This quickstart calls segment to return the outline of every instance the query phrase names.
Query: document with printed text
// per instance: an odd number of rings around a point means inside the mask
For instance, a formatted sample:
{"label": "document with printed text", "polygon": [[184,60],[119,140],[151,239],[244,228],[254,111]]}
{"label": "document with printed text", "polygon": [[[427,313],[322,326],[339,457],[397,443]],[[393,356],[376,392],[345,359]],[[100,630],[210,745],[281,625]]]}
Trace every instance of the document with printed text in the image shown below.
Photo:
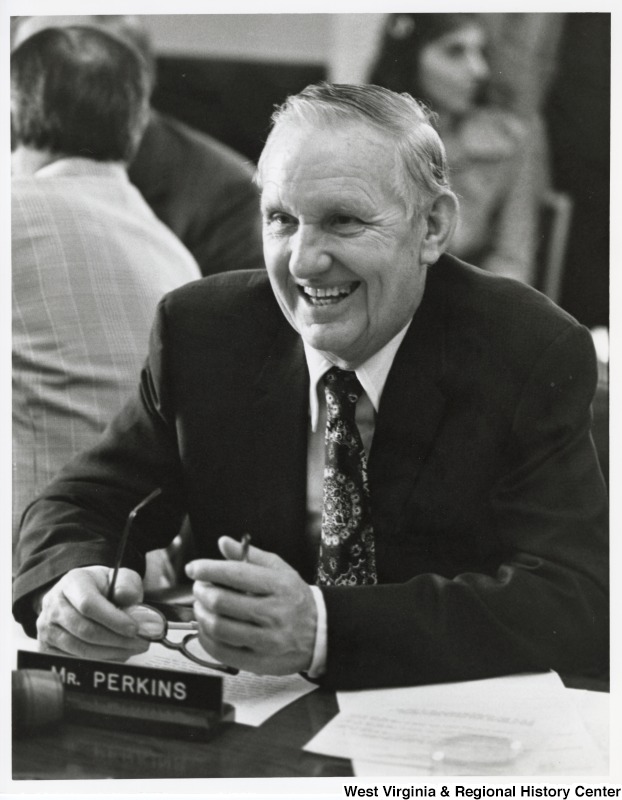
{"label": "document with printed text", "polygon": [[601,751],[583,723],[569,692],[554,672],[541,675],[525,675],[471,682],[337,694],[341,712],[304,747],[308,751],[352,758],[356,775],[402,774],[407,775],[606,775],[608,768],[606,754]]}

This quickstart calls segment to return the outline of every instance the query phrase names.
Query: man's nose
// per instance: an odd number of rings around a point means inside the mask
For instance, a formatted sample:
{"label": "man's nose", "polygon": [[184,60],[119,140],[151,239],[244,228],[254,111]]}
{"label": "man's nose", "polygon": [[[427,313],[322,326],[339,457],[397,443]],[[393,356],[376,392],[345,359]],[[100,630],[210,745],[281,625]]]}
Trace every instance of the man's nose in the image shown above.
{"label": "man's nose", "polygon": [[295,277],[301,279],[306,279],[314,277],[330,268],[333,259],[328,251],[327,238],[321,230],[309,225],[299,225],[298,229],[290,241],[291,246],[289,264],[290,273]]}

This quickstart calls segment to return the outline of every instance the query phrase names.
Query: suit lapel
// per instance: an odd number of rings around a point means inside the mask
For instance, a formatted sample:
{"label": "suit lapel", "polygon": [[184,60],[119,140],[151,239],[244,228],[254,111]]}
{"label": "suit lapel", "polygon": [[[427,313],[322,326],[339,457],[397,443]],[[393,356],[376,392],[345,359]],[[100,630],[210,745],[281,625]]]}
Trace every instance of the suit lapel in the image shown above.
{"label": "suit lapel", "polygon": [[429,275],[423,300],[397,353],[385,385],[377,418],[369,465],[373,520],[378,545],[387,534],[397,529],[404,505],[415,489],[420,472],[434,441],[439,423],[443,416],[446,399],[440,386],[445,356],[444,315],[445,305],[441,281],[435,280],[433,267]]}
{"label": "suit lapel", "polygon": [[304,573],[309,566],[305,560],[306,475],[308,413],[308,373],[301,339],[289,325],[282,325],[257,381],[254,406],[256,462],[258,469],[255,478],[258,524],[264,538],[270,542],[269,549],[277,550],[292,566]]}

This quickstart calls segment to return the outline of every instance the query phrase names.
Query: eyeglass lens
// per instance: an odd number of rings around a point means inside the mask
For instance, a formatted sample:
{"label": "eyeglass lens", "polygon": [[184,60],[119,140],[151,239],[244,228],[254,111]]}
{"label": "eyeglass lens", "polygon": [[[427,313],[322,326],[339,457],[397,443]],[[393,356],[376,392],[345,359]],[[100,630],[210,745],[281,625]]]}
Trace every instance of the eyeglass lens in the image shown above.
{"label": "eyeglass lens", "polygon": [[196,630],[196,622],[169,622],[161,611],[150,606],[141,604],[127,608],[126,612],[138,623],[138,636],[150,642],[161,642],[168,648],[180,651],[189,659],[200,665],[233,675],[238,674],[239,670],[216,663],[208,659],[208,655],[202,646],[196,633],[186,634],[181,642],[167,639],[168,629],[179,630]]}
{"label": "eyeglass lens", "polygon": [[164,615],[156,609],[150,607],[145,605],[135,605],[126,609],[126,611],[138,625],[138,636],[149,641],[160,641],[165,637],[168,625]]}

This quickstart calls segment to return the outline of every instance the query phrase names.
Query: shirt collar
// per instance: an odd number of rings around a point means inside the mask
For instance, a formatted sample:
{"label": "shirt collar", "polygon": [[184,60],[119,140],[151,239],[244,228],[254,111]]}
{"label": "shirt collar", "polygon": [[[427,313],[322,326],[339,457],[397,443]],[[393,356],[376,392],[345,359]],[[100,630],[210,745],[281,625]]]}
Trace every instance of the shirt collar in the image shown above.
{"label": "shirt collar", "polygon": [[[377,352],[359,366],[355,372],[375,411],[378,411],[381,397],[387,377],[398,349],[412,321],[412,318],[394,337]],[[309,395],[309,406],[312,431],[316,432],[319,416],[318,385],[324,374],[334,366],[321,352],[313,348],[303,340],[305,355],[310,378]]]}
{"label": "shirt collar", "polygon": [[113,177],[120,177],[128,180],[126,169],[123,163],[117,161],[109,162],[104,162],[82,157],[64,157],[56,160],[40,168],[35,174],[35,178],[40,178],[72,176]]}

